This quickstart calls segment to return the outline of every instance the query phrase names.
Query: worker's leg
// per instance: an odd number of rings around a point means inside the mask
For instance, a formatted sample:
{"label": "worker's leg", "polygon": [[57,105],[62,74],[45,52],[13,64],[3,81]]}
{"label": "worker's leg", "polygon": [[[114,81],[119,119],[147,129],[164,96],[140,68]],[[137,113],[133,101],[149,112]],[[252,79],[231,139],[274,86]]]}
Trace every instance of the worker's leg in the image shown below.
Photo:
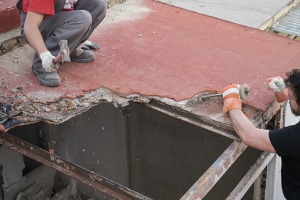
{"label": "worker's leg", "polygon": [[[90,0],[86,1],[82,0],[78,0],[78,1],[75,5],[76,10],[72,11],[62,11],[57,13],[53,16],[45,18],[39,27],[47,48],[53,55],[57,55],[59,51],[58,41],[62,39],[68,40],[68,45],[71,53],[73,52],[78,45],[82,42],[88,39],[94,30],[101,22],[104,18],[106,14],[106,2],[103,0]],[[36,63],[41,62],[38,55],[35,55],[33,61],[34,65]],[[21,27],[23,27],[25,19],[25,15],[23,12],[21,15]],[[26,40],[25,34],[21,31],[24,39]],[[63,7],[63,5],[55,4],[59,7]]]}
{"label": "worker's leg", "polygon": [[[46,46],[49,51],[55,56],[59,53],[59,40],[63,39],[68,41],[68,45],[71,53],[71,60],[77,62],[90,62],[95,59],[95,55],[90,51],[77,51],[75,50],[81,42],[87,40],[94,30],[102,21],[106,14],[106,4],[104,0],[93,0],[85,1],[79,0],[74,11],[62,11],[58,12],[53,16],[48,17],[43,20],[39,27],[41,33],[44,40]],[[33,72],[38,75],[39,80],[43,85],[54,86],[60,84],[60,80],[58,75],[54,73],[48,73],[44,71],[39,55],[35,54],[33,60]],[[21,29],[22,37],[27,41],[23,31],[23,27],[25,20],[26,15],[21,12]],[[64,5],[60,3],[56,3],[55,7],[59,9]],[[62,2],[61,0],[56,2]]]}
{"label": "worker's leg", "polygon": [[75,11],[62,11],[55,14],[54,16],[44,19],[39,28],[43,36],[46,45],[49,51],[54,55],[58,55],[59,49],[58,42],[63,39],[68,41],[68,45],[71,53],[81,41],[81,38],[85,37],[89,32],[92,21],[91,16],[88,11],[82,10],[77,10]]}
{"label": "worker's leg", "polygon": [[106,15],[106,11],[107,5],[105,0],[78,0],[78,2],[74,5],[74,9],[77,10],[85,10],[89,12],[91,14],[92,20],[91,28],[88,34],[83,37],[81,41],[82,42],[88,39],[93,32],[96,27],[100,24]]}
{"label": "worker's leg", "polygon": [[[60,49],[59,44],[59,40],[67,40],[70,51],[71,52],[75,49],[80,42],[82,38],[88,34],[92,21],[91,16],[89,12],[84,10],[78,10],[74,11],[62,11],[57,13],[53,16],[45,18],[40,25],[39,28],[47,48],[51,53],[52,55],[56,56],[59,52]],[[33,72],[37,75],[40,82],[44,85],[50,86],[54,86],[60,82],[58,75],[54,73],[48,73],[44,71],[41,60],[36,52],[33,59]],[[26,41],[26,37],[22,31],[22,36]],[[24,12],[21,16],[21,19],[24,19]]]}

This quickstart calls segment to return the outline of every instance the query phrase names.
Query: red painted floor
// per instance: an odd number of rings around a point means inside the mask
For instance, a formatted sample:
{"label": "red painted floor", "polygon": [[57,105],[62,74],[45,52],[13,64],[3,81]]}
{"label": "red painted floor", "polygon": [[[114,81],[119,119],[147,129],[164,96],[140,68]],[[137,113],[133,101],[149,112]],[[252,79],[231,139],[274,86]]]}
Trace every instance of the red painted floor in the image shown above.
{"label": "red painted floor", "polygon": [[17,0],[0,0],[0,34],[16,28],[20,26],[20,20],[18,12],[15,6],[16,6],[16,4]]}
{"label": "red painted floor", "polygon": [[215,90],[219,91],[225,86],[232,83],[249,84],[252,88],[250,97],[246,103],[262,110],[273,100],[273,94],[264,87],[265,78],[276,75],[284,76],[286,72],[293,68],[298,68],[300,61],[300,42],[277,36],[268,33],[177,8],[150,0],[145,0],[136,5],[152,10],[138,19],[123,21],[119,23],[111,23],[102,24],[90,38],[100,45],[101,49],[95,52],[98,59],[92,63],[86,64],[72,63],[64,64],[59,70],[62,81],[62,85],[56,88],[51,88],[40,86],[36,78],[31,72],[31,59],[33,51],[18,50],[18,53],[25,55],[26,60],[18,60],[18,55],[14,54],[12,60],[0,60],[0,68],[3,75],[0,80],[6,87],[0,87],[0,92],[10,96],[17,96],[10,91],[17,87],[22,87],[22,95],[30,96],[32,100],[45,101],[53,101],[62,97],[75,97],[83,94],[83,92],[95,90],[103,86],[124,94],[139,94],[166,97],[179,101],[193,97],[197,93],[209,90]]}

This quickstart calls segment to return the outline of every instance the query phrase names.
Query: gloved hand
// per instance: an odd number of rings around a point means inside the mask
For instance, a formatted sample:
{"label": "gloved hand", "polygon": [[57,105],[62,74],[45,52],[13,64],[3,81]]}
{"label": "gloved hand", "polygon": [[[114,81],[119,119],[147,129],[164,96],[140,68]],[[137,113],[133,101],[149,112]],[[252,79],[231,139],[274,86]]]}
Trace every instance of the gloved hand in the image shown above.
{"label": "gloved hand", "polygon": [[242,102],[240,96],[240,87],[242,87],[238,84],[232,84],[228,86],[227,86],[222,90],[224,101],[223,109],[223,113],[227,113],[229,111],[233,109],[242,109]]}
{"label": "gloved hand", "polygon": [[271,77],[266,80],[265,83],[266,87],[269,89],[274,91],[275,92],[279,92],[286,87],[286,86],[283,79],[279,76],[274,76],[276,77]]}
{"label": "gloved hand", "polygon": [[40,54],[39,56],[42,61],[42,65],[46,72],[53,72],[57,71],[57,64],[55,63],[54,62],[55,57],[48,51],[45,52]]}
{"label": "gloved hand", "polygon": [[271,77],[266,80],[264,84],[268,89],[273,91],[275,94],[276,101],[280,103],[286,101],[287,99],[288,93],[284,81],[281,77],[277,76],[273,77]]}

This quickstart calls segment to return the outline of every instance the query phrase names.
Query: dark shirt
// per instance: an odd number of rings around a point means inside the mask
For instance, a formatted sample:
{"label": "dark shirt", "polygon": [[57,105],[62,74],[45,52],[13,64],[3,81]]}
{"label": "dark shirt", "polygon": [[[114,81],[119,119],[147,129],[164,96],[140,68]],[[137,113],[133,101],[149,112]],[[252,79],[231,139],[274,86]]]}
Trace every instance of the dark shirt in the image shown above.
{"label": "dark shirt", "polygon": [[295,125],[290,126],[277,130],[273,130],[269,131],[269,137],[272,144],[277,154],[281,157],[282,161],[281,178],[282,176],[282,187],[284,196],[289,200],[300,200],[300,121]]}

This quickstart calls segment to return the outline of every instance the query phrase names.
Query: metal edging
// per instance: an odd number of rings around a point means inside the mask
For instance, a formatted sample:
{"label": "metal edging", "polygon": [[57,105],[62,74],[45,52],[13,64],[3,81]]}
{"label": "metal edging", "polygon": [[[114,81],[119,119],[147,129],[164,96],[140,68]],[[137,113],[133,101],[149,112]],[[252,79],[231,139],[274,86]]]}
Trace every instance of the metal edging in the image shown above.
{"label": "metal edging", "polygon": [[204,116],[200,116],[196,115],[184,110],[164,104],[165,103],[155,100],[153,100],[149,103],[144,105],[146,106],[166,114],[197,126],[208,130],[218,134],[237,141],[241,141],[239,137],[236,134],[232,127],[220,122],[216,121]]}
{"label": "metal edging", "polygon": [[141,200],[149,200],[151,199],[138,193],[130,189],[112,181],[106,178],[65,160],[59,157],[33,145],[22,140],[7,133],[0,131],[0,143],[11,149],[16,151],[45,165],[52,168],[73,178],[99,191],[109,195],[114,198],[122,200],[140,199]]}
{"label": "metal edging", "polygon": [[241,142],[233,141],[217,160],[213,163],[210,167],[194,184],[181,198],[181,200],[200,200],[204,198],[207,194],[228,170],[232,165],[245,150],[246,150],[247,146]]}
{"label": "metal edging", "polygon": [[249,170],[243,178],[230,194],[227,198],[226,200],[231,200],[242,199],[242,198],[246,193],[254,182],[265,168],[274,156],[276,154],[265,152],[262,153],[262,154],[252,167]]}

